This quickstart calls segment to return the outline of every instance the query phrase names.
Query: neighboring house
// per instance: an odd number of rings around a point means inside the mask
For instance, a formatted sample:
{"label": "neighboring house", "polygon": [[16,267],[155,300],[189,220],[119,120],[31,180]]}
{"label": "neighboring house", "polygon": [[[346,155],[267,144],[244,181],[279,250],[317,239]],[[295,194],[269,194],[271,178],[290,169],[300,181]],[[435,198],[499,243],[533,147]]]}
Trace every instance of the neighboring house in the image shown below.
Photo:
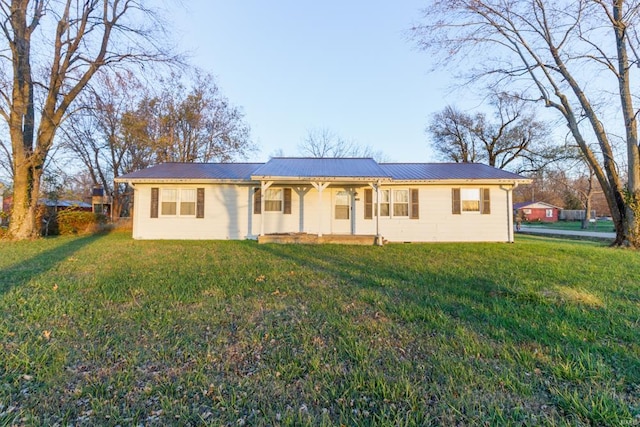
{"label": "neighboring house", "polygon": [[53,200],[45,198],[39,200],[39,204],[47,207],[51,209],[55,208],[56,212],[58,212],[69,209],[73,208],[78,210],[91,212],[92,208],[91,204],[82,201],[72,200]]}
{"label": "neighboring house", "polygon": [[377,236],[377,241],[406,242],[482,241],[513,242],[512,190],[518,185],[532,182],[518,175],[481,164],[378,163],[368,158],[273,158],[265,163],[165,163],[119,177],[115,181],[128,183],[134,190],[133,235],[134,239],[253,239],[272,234],[353,235]]}
{"label": "neighboring house", "polygon": [[532,221],[549,222],[557,222],[559,218],[559,213],[562,208],[543,202],[525,202],[514,204],[514,212],[518,215],[525,221],[534,222]]}

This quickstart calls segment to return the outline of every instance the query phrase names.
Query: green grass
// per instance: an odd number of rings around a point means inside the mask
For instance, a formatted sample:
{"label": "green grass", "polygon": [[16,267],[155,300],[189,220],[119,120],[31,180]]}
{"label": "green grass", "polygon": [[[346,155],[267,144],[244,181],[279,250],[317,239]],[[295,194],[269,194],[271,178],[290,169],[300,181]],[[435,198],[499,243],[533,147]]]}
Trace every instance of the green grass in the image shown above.
{"label": "green grass", "polygon": [[588,231],[608,233],[615,232],[614,226],[612,221],[598,221],[589,224],[587,229],[583,230],[582,227],[581,221],[559,221],[550,223],[540,222],[526,222],[521,225],[532,227],[539,227],[560,230],[579,231]]}
{"label": "green grass", "polygon": [[382,247],[259,245],[252,241],[218,242],[134,241],[125,233],[100,236],[46,239],[30,242],[0,243],[0,425],[380,425],[640,425],[640,254],[587,242],[572,242],[518,235],[516,244],[401,244]]}

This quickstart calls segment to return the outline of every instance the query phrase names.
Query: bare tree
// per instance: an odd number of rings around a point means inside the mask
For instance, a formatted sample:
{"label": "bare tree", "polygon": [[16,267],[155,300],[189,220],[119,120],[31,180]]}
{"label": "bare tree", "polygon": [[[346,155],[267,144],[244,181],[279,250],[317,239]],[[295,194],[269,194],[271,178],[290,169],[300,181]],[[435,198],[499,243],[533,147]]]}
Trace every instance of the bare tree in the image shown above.
{"label": "bare tree", "polygon": [[459,110],[453,106],[448,106],[442,111],[434,114],[426,131],[431,135],[431,145],[440,159],[447,161],[452,161],[458,163],[474,163],[480,161],[480,155],[477,148],[479,142],[475,132],[476,127],[475,122],[476,117]]}
{"label": "bare tree", "polygon": [[62,146],[73,154],[83,165],[91,178],[93,185],[100,185],[112,198],[111,214],[115,218],[119,218],[127,196],[126,184],[113,184],[114,178],[134,170],[126,167],[132,163],[129,158],[133,152],[138,152],[130,146],[139,142],[131,138],[125,138],[123,128],[123,116],[136,107],[137,102],[136,98],[142,97],[143,89],[141,84],[132,73],[127,71],[113,74],[104,73],[98,76],[91,87],[78,98],[77,103],[81,110],[67,119],[62,128]]}
{"label": "bare tree", "polygon": [[298,149],[301,154],[305,156],[320,158],[369,157],[381,162],[387,161],[386,155],[381,151],[375,151],[372,147],[360,145],[353,141],[349,141],[342,138],[330,129],[324,127],[322,128],[314,128],[307,131],[307,134],[303,141],[298,145]]}
{"label": "bare tree", "polygon": [[8,124],[14,177],[13,207],[9,232],[16,239],[30,238],[38,234],[36,210],[44,164],[60,125],[70,112],[73,103],[100,69],[169,59],[158,33],[165,27],[141,0],[88,0],[84,1],[2,0],[0,4],[0,33],[4,41],[0,63],[0,114]]}
{"label": "bare tree", "polygon": [[558,154],[559,149],[549,144],[550,133],[546,124],[538,120],[528,104],[520,98],[510,96],[505,93],[500,93],[492,96],[490,104],[494,108],[493,118],[489,118],[483,111],[474,115],[460,111],[450,105],[441,112],[434,114],[427,130],[432,138],[432,146],[442,159],[458,162],[478,162],[502,169],[508,168],[518,172],[537,170],[546,165],[550,159]]}
{"label": "bare tree", "polygon": [[[639,5],[637,1],[614,0],[610,2],[599,0],[559,1],[543,0],[506,2],[498,0],[433,0],[424,12],[424,24],[414,28],[414,35],[422,47],[446,61],[469,71],[468,78],[492,83],[495,87],[510,87],[525,91],[524,98],[541,102],[561,115],[593,171],[606,196],[616,228],[616,245],[640,246],[640,150],[637,133],[637,118],[631,90],[631,80],[638,72],[638,43],[637,32]],[[625,133],[627,174],[628,181],[625,186],[615,159],[612,137],[619,129]],[[590,137],[598,142],[596,150],[587,143]]]}

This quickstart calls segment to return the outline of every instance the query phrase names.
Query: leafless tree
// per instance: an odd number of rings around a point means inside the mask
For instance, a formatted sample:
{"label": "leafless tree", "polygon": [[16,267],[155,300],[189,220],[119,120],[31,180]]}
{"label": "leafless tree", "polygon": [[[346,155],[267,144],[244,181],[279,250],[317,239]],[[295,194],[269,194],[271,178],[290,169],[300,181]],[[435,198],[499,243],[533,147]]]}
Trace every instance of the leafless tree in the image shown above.
{"label": "leafless tree", "polygon": [[493,119],[483,112],[469,114],[450,106],[432,116],[431,123],[427,129],[432,139],[432,146],[442,159],[457,162],[478,162],[502,169],[508,168],[517,172],[537,170],[545,166],[559,154],[560,148],[549,143],[550,133],[548,126],[537,118],[527,102],[517,97],[512,97],[505,93],[493,95],[489,104],[494,108]]}
{"label": "leafless tree", "polygon": [[476,127],[475,122],[477,118],[460,110],[453,106],[448,106],[443,110],[433,115],[427,131],[431,136],[431,144],[433,149],[441,160],[452,161],[458,163],[474,163],[480,161],[479,144],[475,131]]}
{"label": "leafless tree", "polygon": [[140,65],[150,61],[163,61],[171,59],[165,41],[169,38],[162,32],[166,27],[144,1],[136,0],[0,0],[0,51],[0,116],[7,122],[10,136],[13,173],[13,205],[9,232],[16,240],[37,236],[39,227],[36,223],[36,210],[44,164],[53,145],[58,128],[72,110],[74,102],[99,70],[111,67],[123,67],[134,64]]}
{"label": "leafless tree", "polygon": [[[601,0],[543,0],[521,1],[483,0],[432,0],[423,13],[423,24],[415,27],[413,33],[421,47],[452,65],[467,70],[467,78],[525,92],[525,99],[537,101],[554,110],[563,118],[605,193],[616,228],[616,244],[640,248],[640,148],[638,144],[637,119],[631,88],[633,79],[638,73],[638,42],[637,31],[640,4],[636,1],[615,0],[608,2]],[[612,135],[621,130],[625,134],[627,175],[628,183],[624,183],[616,160]],[[587,143],[590,139],[597,141],[596,149]]]}
{"label": "leafless tree", "polygon": [[302,156],[321,158],[370,157],[380,162],[387,161],[386,155],[381,151],[375,151],[372,147],[359,144],[353,141],[345,140],[336,133],[325,127],[320,128],[315,128],[308,130],[304,140],[298,145],[298,149]]}
{"label": "leafless tree", "polygon": [[61,128],[62,146],[73,154],[82,164],[89,175],[94,186],[99,184],[112,198],[112,206],[111,213],[114,218],[118,218],[127,198],[127,185],[114,185],[112,179],[134,170],[126,167],[132,163],[130,156],[138,151],[130,145],[139,143],[131,138],[124,138],[123,118],[127,112],[133,110],[143,93],[143,87],[131,72],[103,73],[96,78],[91,86],[78,99],[76,103],[81,109],[75,114],[69,117]]}

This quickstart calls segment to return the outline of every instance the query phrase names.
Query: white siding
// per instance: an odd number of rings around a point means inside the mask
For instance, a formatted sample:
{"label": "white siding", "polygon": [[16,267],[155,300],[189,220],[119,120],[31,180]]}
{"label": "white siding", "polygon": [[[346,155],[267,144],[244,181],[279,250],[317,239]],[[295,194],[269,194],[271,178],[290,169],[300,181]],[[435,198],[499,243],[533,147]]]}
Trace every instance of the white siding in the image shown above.
{"label": "white siding", "polygon": [[511,209],[507,204],[507,191],[503,190],[498,186],[481,186],[457,186],[457,188],[490,188],[491,214],[482,214],[475,212],[463,212],[458,215],[452,214],[452,186],[426,186],[414,187],[419,189],[420,207],[419,219],[413,220],[404,218],[398,219],[381,218],[380,228],[381,234],[386,240],[395,242],[408,241],[437,242],[484,241],[509,241],[509,218],[511,214]]}
{"label": "white siding", "polygon": [[[507,197],[508,191],[496,185],[455,186],[433,185],[427,185],[397,186],[382,187],[382,189],[398,189],[417,188],[419,192],[419,219],[385,217],[381,217],[379,227],[381,235],[390,242],[450,242],[473,241],[491,241],[506,242],[511,241],[509,221],[511,217],[511,209]],[[490,188],[491,213],[485,215],[478,213],[463,212],[460,216],[452,214],[452,187],[459,188]],[[357,219],[356,230],[358,234],[376,234],[376,217],[364,220],[364,195],[356,203]],[[374,213],[376,208],[374,190]]]}
{"label": "white siding", "polygon": [[[376,219],[364,219],[364,190],[371,187],[346,188],[341,186],[331,186],[324,190],[320,202],[317,190],[311,186],[291,187],[291,215],[280,212],[265,212],[253,215],[253,192],[257,185],[208,184],[204,185],[158,185],[136,184],[133,228],[133,237],[137,239],[239,239],[256,238],[262,230],[265,234],[298,232],[332,234],[334,209],[333,194],[335,189],[345,189],[357,192],[351,214],[354,219],[354,234],[376,234]],[[387,240],[393,242],[511,241],[510,229],[511,208],[507,190],[497,185],[476,185],[454,186],[458,188],[490,188],[491,200],[491,213],[486,215],[475,213],[452,214],[451,186],[443,185],[399,186],[382,187],[388,189],[419,188],[419,219],[381,217],[380,222],[380,234]],[[190,217],[168,217],[150,218],[151,187],[166,188],[205,188],[205,217],[201,219]],[[275,183],[273,188],[280,187]]]}
{"label": "white siding", "polygon": [[[248,186],[228,185],[158,185],[136,184],[135,191],[133,227],[133,238],[138,239],[243,239],[251,237],[247,232],[249,228],[249,214],[250,203]],[[156,218],[150,218],[151,192],[151,187],[158,187],[161,193],[163,188],[205,188],[204,209],[204,218],[186,217],[168,217],[160,215]]]}

